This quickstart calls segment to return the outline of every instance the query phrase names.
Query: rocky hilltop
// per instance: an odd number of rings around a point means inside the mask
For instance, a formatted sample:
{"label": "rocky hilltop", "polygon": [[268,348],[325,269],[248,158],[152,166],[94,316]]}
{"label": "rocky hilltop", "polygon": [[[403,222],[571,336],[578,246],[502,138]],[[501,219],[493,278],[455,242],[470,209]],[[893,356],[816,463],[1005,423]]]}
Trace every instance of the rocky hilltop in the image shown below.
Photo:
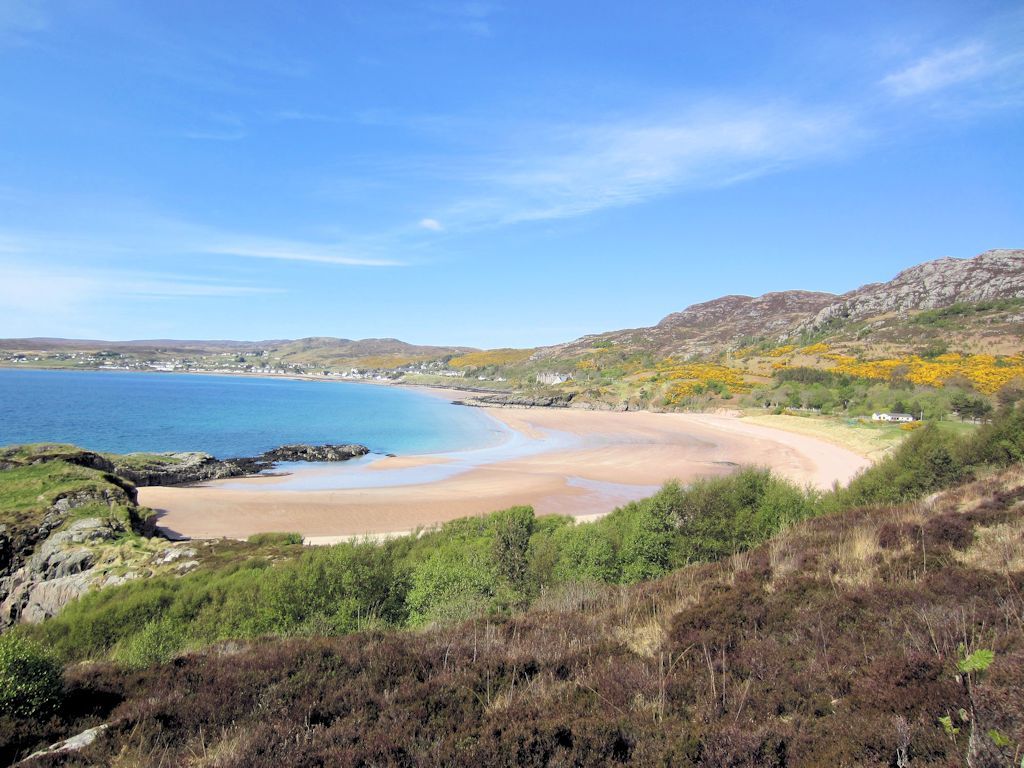
{"label": "rocky hilltop", "polygon": [[758,297],[731,295],[694,305],[665,317],[656,326],[616,331],[583,337],[574,341],[537,350],[533,359],[537,361],[571,355],[603,345],[649,350],[663,356],[674,355],[680,356],[713,354],[724,349],[741,347],[751,339],[785,340],[854,320],[867,321],[884,316],[905,318],[910,312],[947,307],[959,302],[974,303],[999,299],[1024,298],[1024,250],[990,250],[970,259],[941,258],[902,271],[891,281],[866,285],[842,295],[798,290],[768,293]]}
{"label": "rocky hilltop", "polygon": [[928,262],[902,271],[892,281],[867,285],[845,294],[821,309],[810,320],[797,324],[798,329],[822,327],[835,319],[864,319],[886,314],[947,307],[955,303],[973,303],[1024,296],[1024,250],[990,250],[971,259],[944,258]]}

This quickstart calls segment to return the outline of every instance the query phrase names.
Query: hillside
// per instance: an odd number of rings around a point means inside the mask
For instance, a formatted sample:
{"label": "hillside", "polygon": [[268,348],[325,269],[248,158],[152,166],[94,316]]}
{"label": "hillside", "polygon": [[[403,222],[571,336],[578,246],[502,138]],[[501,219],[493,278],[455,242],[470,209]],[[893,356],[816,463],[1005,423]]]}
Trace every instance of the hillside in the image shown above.
{"label": "hillside", "polygon": [[389,338],[354,340],[329,337],[312,337],[296,340],[238,341],[190,341],[168,340],[113,341],[34,338],[0,340],[0,364],[26,367],[147,370],[206,371],[245,373],[320,374],[327,372],[348,372],[352,369],[392,372],[429,363],[438,369],[450,357],[475,351],[468,347],[420,346]]}
{"label": "hillside", "polygon": [[[175,577],[165,576],[101,591],[27,633],[4,636],[0,669],[12,652],[46,665],[28,638],[35,636],[72,663],[65,667],[50,717],[0,716],[0,741],[9,756],[82,732],[76,749],[41,755],[25,765],[385,765],[1017,766],[1024,741],[1024,598],[1024,514],[1024,412],[1005,413],[968,441],[926,430],[847,488],[810,503],[822,506],[811,516],[758,535],[758,524],[791,493],[782,486],[756,491],[750,472],[683,491],[669,489],[611,522],[566,528],[576,541],[546,548],[540,525],[525,539],[517,525],[530,519],[522,509],[449,525],[422,544],[346,545],[290,557],[281,549],[272,563]],[[529,602],[515,601],[508,588],[556,572],[565,558],[589,569],[620,557],[645,567],[628,573],[581,570],[568,580],[548,582]],[[387,620],[402,589],[415,607],[427,600],[444,609],[400,632]],[[292,624],[246,638],[244,620],[276,610]],[[345,626],[334,622],[361,600],[379,600],[377,613]],[[387,566],[387,591],[374,574],[399,554],[415,565],[411,574]],[[679,554],[691,561],[666,574],[651,565]],[[259,584],[258,599],[231,597],[246,584]],[[189,632],[212,632],[204,643],[179,645]]]}
{"label": "hillside", "polygon": [[[842,295],[794,290],[753,297],[732,295],[697,304],[663,318],[657,325],[586,336],[570,342],[536,349],[475,350],[463,347],[417,346],[394,339],[350,340],[316,336],[292,341],[230,342],[163,341],[99,342],[35,339],[0,341],[0,365],[19,367],[96,368],[299,375],[398,381],[509,393],[513,399],[491,398],[490,403],[583,405],[587,407],[667,409],[736,406],[823,410],[862,416],[876,410],[905,410],[915,401],[933,416],[962,412],[953,401],[981,397],[989,402],[1009,387],[1024,392],[1024,250],[991,250],[970,259],[943,258],[904,270],[888,282],[863,286]],[[824,372],[826,379],[795,381],[788,372],[808,369]],[[813,392],[811,385],[826,385],[830,393]],[[848,385],[858,390],[853,397],[841,388]]]}
{"label": "hillside", "polygon": [[[671,314],[652,327],[623,330],[589,336],[564,344],[538,349],[536,358],[558,358],[598,347],[604,342],[652,352],[662,356],[711,355],[741,347],[754,340],[780,344],[804,336],[821,332],[839,336],[842,327],[855,323],[884,328],[903,327],[907,344],[915,342],[909,322],[919,311],[1005,299],[1024,299],[1024,250],[991,250],[970,259],[942,258],[904,270],[889,282],[866,285],[842,295],[797,290],[769,293],[758,297],[728,296],[688,307],[680,312]],[[1023,321],[1020,309],[997,319],[1019,324]],[[970,329],[960,328],[957,335],[963,336]],[[1020,326],[1015,339],[1020,342]]]}

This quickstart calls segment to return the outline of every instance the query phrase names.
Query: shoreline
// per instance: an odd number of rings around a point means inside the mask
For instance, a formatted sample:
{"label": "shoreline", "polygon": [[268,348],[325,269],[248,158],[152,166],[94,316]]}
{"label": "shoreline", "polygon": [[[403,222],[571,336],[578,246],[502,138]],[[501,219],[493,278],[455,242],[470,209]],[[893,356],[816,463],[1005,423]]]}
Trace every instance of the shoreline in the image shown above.
{"label": "shoreline", "polygon": [[326,383],[361,384],[388,387],[400,387],[428,392],[442,392],[480,394],[506,394],[515,390],[502,390],[479,388],[461,388],[438,385],[408,383],[392,380],[356,379],[320,376],[309,374],[283,374],[216,371],[182,371],[59,367],[20,366],[0,365],[0,370],[19,370],[49,372],[69,372],[174,375],[232,377],[277,380],[308,381]]}
{"label": "shoreline", "polygon": [[[743,422],[735,415],[594,411],[579,409],[484,409],[487,413],[517,435],[510,449],[483,449],[477,462],[469,452],[385,458],[363,467],[339,467],[337,476],[347,475],[347,487],[330,488],[330,469],[324,486],[295,490],[321,469],[303,470],[283,479],[253,478],[214,482],[186,488],[149,487],[140,489],[140,502],[160,513],[159,526],[175,534],[196,538],[242,538],[264,531],[297,531],[313,543],[324,543],[352,538],[391,536],[439,524],[455,518],[484,514],[519,504],[531,504],[538,514],[561,514],[591,519],[627,502],[649,496],[668,479],[683,482],[729,474],[738,465],[765,466],[798,483],[828,489],[835,481],[844,482],[870,463],[864,457],[820,439]],[[371,475],[413,479],[403,483],[368,481]],[[292,489],[274,490],[281,482]]]}

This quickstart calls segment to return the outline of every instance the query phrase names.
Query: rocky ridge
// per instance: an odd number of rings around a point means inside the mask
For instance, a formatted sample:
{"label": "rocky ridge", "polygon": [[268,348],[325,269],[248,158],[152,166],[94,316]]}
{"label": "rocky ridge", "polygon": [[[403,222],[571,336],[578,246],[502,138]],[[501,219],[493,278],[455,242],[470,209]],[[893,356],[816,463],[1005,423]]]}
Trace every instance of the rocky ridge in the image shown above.
{"label": "rocky ridge", "polygon": [[814,317],[797,325],[796,331],[817,329],[836,319],[864,319],[890,313],[902,314],[910,311],[943,308],[959,302],[973,303],[996,299],[1024,297],[1024,250],[990,250],[971,259],[944,258],[928,262],[902,271],[892,281],[867,285],[843,295],[817,312]]}
{"label": "rocky ridge", "polygon": [[839,321],[866,320],[887,315],[905,316],[916,311],[946,307],[958,302],[972,303],[994,299],[1024,298],[1024,249],[1001,249],[988,251],[970,259],[941,258],[902,271],[891,281],[866,285],[841,295],[799,290],[768,293],[758,297],[731,295],[693,305],[680,312],[670,314],[653,326],[585,336],[571,342],[538,349],[531,360],[537,361],[581,354],[603,343],[629,349],[649,350],[661,356],[707,355],[739,347],[751,339],[771,339],[781,342],[804,333],[813,333]]}

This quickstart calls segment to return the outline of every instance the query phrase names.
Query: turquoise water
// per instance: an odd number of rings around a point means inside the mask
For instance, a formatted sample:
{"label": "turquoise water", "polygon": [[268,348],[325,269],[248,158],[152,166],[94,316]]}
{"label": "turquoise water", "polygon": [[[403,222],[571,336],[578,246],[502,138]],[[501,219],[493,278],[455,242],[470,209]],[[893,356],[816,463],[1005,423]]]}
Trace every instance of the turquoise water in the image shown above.
{"label": "turquoise water", "polygon": [[251,456],[287,443],[363,443],[375,452],[403,455],[471,450],[498,445],[507,440],[507,430],[480,409],[452,405],[446,399],[406,389],[365,384],[229,376],[93,371],[56,371],[0,369],[0,445],[29,442],[66,442],[96,450],[113,452],[202,450],[220,457]]}

